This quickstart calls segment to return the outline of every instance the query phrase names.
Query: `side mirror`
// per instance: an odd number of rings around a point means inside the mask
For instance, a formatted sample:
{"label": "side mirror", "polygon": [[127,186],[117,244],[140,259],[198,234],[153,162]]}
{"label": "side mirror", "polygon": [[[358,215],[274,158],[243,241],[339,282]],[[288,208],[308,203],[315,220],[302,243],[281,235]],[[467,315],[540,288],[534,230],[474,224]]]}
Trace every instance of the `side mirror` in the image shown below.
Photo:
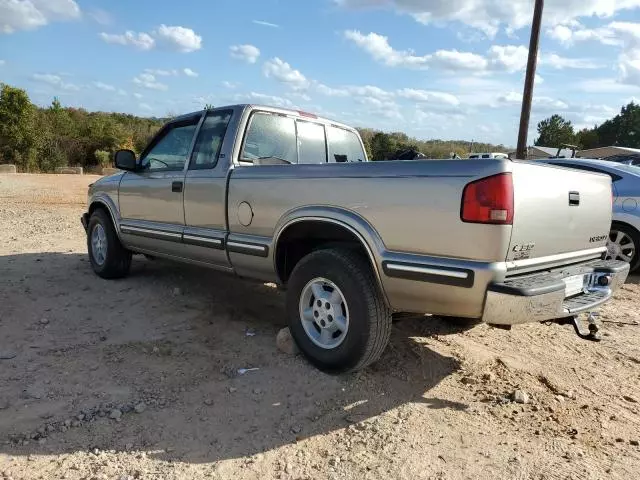
{"label": "side mirror", "polygon": [[115,154],[114,160],[116,168],[127,171],[133,171],[137,170],[137,164],[136,157],[135,153],[131,150],[118,150]]}

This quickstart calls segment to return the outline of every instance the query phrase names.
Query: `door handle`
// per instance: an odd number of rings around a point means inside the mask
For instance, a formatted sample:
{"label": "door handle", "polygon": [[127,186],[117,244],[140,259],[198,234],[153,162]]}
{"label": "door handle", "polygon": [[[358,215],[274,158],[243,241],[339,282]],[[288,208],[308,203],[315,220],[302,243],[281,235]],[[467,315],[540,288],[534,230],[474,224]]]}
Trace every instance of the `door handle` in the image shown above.
{"label": "door handle", "polygon": [[579,206],[580,202],[580,196],[579,192],[571,191],[569,193],[569,205],[572,206]]}
{"label": "door handle", "polygon": [[172,192],[182,192],[183,190],[183,182],[181,181],[175,181],[173,182],[172,183]]}

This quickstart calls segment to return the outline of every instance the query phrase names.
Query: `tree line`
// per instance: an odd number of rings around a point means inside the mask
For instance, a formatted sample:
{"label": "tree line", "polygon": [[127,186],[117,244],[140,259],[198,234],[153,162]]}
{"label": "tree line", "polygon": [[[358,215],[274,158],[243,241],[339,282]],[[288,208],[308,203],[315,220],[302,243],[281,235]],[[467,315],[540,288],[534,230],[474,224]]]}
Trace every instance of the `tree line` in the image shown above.
{"label": "tree line", "polygon": [[536,146],[558,147],[564,144],[576,145],[581,150],[614,145],[640,149],[640,105],[632,102],[621,108],[620,113],[613,118],[591,128],[584,128],[576,132],[572,123],[561,116],[556,114],[539,122],[537,128],[539,136],[534,142]]}
{"label": "tree line", "polygon": [[[81,166],[87,168],[112,165],[113,152],[122,148],[127,148],[139,153],[167,119],[141,117],[121,113],[89,112],[80,108],[63,107],[58,99],[54,98],[50,106],[44,108],[33,105],[24,90],[0,83],[0,163],[14,163],[20,171],[33,172],[48,172],[62,166]],[[632,102],[621,108],[620,114],[590,129],[586,128],[576,132],[571,122],[558,115],[553,115],[538,124],[538,136],[534,145],[557,147],[563,144],[577,145],[581,149],[595,148],[601,146],[617,145],[640,148],[640,106]],[[423,140],[412,138],[401,132],[383,132],[367,128],[359,129],[370,160],[382,160],[400,158],[412,158],[418,151],[427,158],[449,158],[453,155],[465,158],[472,152],[504,152],[508,149],[503,145],[465,141]]]}
{"label": "tree line", "polygon": [[112,162],[112,152],[125,147],[139,153],[164,122],[164,119],[144,118],[120,113],[88,112],[83,109],[63,107],[58,99],[54,98],[51,105],[44,109],[32,104],[26,92],[21,89],[2,84],[0,88],[0,163],[13,163],[21,172],[48,172],[63,166],[80,166],[85,167],[110,166]]}

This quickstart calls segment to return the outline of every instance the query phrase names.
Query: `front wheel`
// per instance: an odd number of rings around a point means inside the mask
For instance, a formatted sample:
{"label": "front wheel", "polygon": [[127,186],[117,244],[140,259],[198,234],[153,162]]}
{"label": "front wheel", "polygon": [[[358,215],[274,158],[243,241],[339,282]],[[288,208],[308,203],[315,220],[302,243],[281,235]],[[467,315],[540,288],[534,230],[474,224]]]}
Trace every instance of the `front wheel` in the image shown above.
{"label": "front wheel", "polygon": [[640,233],[628,225],[614,222],[611,229],[607,246],[607,250],[606,259],[621,260],[630,263],[630,273],[637,271],[640,267],[640,255],[638,251],[640,247]]}
{"label": "front wheel", "polygon": [[98,276],[107,279],[112,279],[125,277],[129,273],[132,257],[132,253],[122,246],[109,216],[103,209],[97,209],[92,214],[89,221],[87,231],[87,243],[90,262],[93,270]]}
{"label": "front wheel", "polygon": [[297,264],[290,277],[287,292],[287,308],[289,328],[293,337],[300,349],[310,362],[323,371],[338,373],[362,369],[377,360],[382,354],[389,341],[392,322],[391,314],[378,287],[372,269],[366,260],[356,252],[346,249],[327,249],[314,252],[306,256]]}

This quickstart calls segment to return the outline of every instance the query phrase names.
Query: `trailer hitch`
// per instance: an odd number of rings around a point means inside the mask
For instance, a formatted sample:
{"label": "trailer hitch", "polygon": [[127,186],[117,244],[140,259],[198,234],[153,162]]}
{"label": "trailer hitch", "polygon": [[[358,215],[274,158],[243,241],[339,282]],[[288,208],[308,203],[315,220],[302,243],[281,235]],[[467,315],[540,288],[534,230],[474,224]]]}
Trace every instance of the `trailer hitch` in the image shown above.
{"label": "trailer hitch", "polygon": [[572,324],[576,334],[581,338],[585,340],[597,342],[601,341],[601,336],[599,332],[599,328],[596,322],[597,312],[589,312],[587,320],[588,324],[588,333],[583,332],[579,324],[578,316],[576,315],[569,317],[558,319],[557,323],[561,325]]}

